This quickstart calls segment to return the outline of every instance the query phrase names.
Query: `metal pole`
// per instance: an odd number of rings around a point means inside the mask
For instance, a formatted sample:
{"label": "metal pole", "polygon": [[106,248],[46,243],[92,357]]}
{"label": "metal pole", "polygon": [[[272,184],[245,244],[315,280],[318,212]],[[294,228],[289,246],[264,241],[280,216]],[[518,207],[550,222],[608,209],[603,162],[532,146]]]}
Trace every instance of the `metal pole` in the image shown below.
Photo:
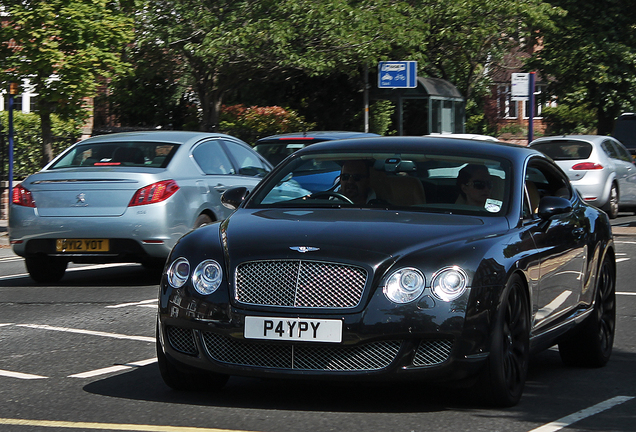
{"label": "metal pole", "polygon": [[533,139],[533,127],[534,111],[535,99],[534,95],[535,89],[535,72],[530,72],[529,77],[528,93],[529,93],[529,109],[528,132],[528,145]]}
{"label": "metal pole", "polygon": [[403,136],[404,129],[403,126],[403,102],[401,94],[399,94],[398,97],[398,134],[399,136]]}
{"label": "metal pole", "polygon": [[364,100],[364,132],[367,133],[369,132],[369,89],[368,72],[368,65],[365,65],[364,74],[364,90],[363,94]]}
{"label": "metal pole", "polygon": [[8,141],[9,145],[8,150],[8,179],[9,201],[11,202],[12,198],[13,188],[13,154],[14,146],[13,137],[14,133],[13,126],[14,93],[15,95],[17,92],[17,83],[10,83],[9,88],[9,116],[8,121],[9,125],[8,134]]}

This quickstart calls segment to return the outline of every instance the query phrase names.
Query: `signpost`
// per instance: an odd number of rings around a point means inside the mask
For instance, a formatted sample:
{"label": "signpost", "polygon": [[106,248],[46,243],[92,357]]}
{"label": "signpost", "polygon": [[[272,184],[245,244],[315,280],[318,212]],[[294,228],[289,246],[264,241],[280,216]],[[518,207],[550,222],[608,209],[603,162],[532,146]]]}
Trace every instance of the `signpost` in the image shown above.
{"label": "signpost", "polygon": [[386,61],[384,62],[379,62],[378,73],[378,88],[417,88],[417,61]]}
{"label": "signpost", "polygon": [[534,101],[535,77],[535,72],[528,73],[512,73],[511,82],[511,101],[528,101],[528,142],[529,144],[533,139]]}

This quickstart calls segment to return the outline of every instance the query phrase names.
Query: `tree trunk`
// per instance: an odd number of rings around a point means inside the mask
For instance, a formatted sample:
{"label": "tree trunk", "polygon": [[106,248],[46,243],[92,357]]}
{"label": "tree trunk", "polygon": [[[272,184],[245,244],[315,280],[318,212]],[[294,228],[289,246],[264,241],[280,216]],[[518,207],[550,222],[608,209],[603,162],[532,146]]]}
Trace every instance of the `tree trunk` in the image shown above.
{"label": "tree trunk", "polygon": [[609,113],[604,110],[599,106],[597,117],[597,135],[609,135],[612,133],[615,119],[617,116],[613,113]]}
{"label": "tree trunk", "polygon": [[53,158],[53,151],[52,144],[53,140],[51,119],[51,115],[49,111],[44,109],[40,109],[40,116],[42,136],[42,158],[41,163],[43,167],[50,162]]}

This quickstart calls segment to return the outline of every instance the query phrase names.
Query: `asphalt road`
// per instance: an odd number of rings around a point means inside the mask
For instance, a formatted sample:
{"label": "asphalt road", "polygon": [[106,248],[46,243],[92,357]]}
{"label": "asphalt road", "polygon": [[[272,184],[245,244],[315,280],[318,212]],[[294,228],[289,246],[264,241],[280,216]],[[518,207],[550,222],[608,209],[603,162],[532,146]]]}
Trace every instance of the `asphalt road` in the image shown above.
{"label": "asphalt road", "polygon": [[391,385],[312,383],[233,378],[220,393],[176,392],[163,385],[156,365],[154,335],[158,276],[137,265],[98,266],[73,266],[61,282],[53,286],[36,285],[26,274],[23,261],[8,249],[0,228],[0,432],[119,430],[140,431],[316,431],[490,431],[635,431],[636,405],[636,286],[636,270],[632,264],[636,258],[636,216],[621,216],[613,222],[617,249],[618,324],[613,356],[609,364],[602,369],[576,369],[562,366],[557,350],[551,349],[533,358],[525,393],[519,405],[510,409],[493,409],[482,405],[464,390],[410,383]]}

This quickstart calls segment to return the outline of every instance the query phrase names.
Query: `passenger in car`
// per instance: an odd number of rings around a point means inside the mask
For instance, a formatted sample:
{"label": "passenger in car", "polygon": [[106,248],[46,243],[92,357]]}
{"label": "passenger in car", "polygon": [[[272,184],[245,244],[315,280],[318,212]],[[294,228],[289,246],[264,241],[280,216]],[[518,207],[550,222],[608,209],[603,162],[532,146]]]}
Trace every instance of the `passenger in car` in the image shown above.
{"label": "passenger in car", "polygon": [[342,165],[340,177],[340,187],[339,192],[346,196],[355,204],[365,204],[377,197],[370,185],[370,166],[366,161],[360,160],[351,160],[346,162]]}
{"label": "passenger in car", "polygon": [[469,164],[460,170],[457,180],[457,187],[459,194],[455,204],[460,204],[478,206],[483,208],[491,195],[493,186],[493,181],[488,169],[485,165],[473,164]]}

